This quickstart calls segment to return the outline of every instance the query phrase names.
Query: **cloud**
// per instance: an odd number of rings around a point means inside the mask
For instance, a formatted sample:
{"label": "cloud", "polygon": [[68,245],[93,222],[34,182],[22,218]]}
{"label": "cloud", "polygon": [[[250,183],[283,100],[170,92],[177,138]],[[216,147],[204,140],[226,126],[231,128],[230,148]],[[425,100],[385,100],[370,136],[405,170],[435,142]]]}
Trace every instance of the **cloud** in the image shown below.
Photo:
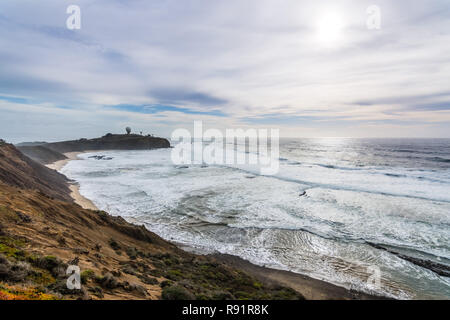
{"label": "cloud", "polygon": [[250,117],[242,118],[241,121],[251,124],[262,125],[293,125],[298,126],[307,124],[308,125],[315,121],[319,120],[330,119],[329,117],[305,116],[290,115],[278,114],[273,114],[271,115],[266,115],[255,117]]}
{"label": "cloud", "polygon": [[222,112],[220,110],[200,111],[180,107],[164,105],[132,105],[120,104],[122,105],[109,106],[109,108],[126,111],[139,113],[146,114],[156,114],[166,112],[168,111],[177,112],[194,115],[209,115],[221,117],[227,116]]}
{"label": "cloud", "polygon": [[69,88],[63,83],[56,81],[48,80],[27,74],[5,70],[5,71],[0,73],[0,93],[7,94],[13,94],[26,96],[30,96],[34,95],[39,96],[60,91],[68,91]]}
{"label": "cloud", "polygon": [[418,105],[427,101],[434,100],[443,97],[450,97],[450,91],[444,91],[440,92],[419,95],[415,94],[406,95],[402,96],[382,97],[377,98],[372,100],[363,100],[352,103],[358,105],[368,106],[375,105],[395,104],[402,105],[409,105],[413,104]]}
{"label": "cloud", "polygon": [[[381,30],[367,30],[366,25],[366,9],[369,4],[361,1],[322,1],[318,3],[294,0],[220,0],[216,1],[200,0],[132,0],[78,0],[82,15],[82,30],[65,29],[66,9],[74,1],[62,0],[57,2],[48,0],[22,2],[5,0],[0,3],[0,97],[10,103],[7,111],[0,109],[0,128],[6,128],[7,123],[21,123],[34,138],[42,129],[27,117],[27,107],[52,106],[48,111],[55,112],[55,117],[39,118],[45,122],[58,121],[68,127],[74,121],[93,125],[92,134],[109,126],[120,129],[124,122],[121,117],[144,128],[143,119],[155,127],[158,121],[166,126],[180,126],[196,118],[208,119],[213,125],[231,125],[277,126],[291,134],[321,135],[325,132],[341,135],[364,134],[364,128],[380,127],[384,134],[400,134],[391,126],[405,124],[413,135],[418,132],[413,126],[427,129],[420,134],[450,136],[450,126],[440,124],[448,115],[450,94],[447,83],[450,76],[450,16],[447,0],[378,1],[382,16]],[[341,41],[332,46],[324,46],[317,41],[318,20],[329,12],[340,14],[344,22]],[[78,112],[76,119],[59,113],[63,106]],[[10,130],[0,129],[0,135],[7,138]],[[358,132],[348,126],[358,126]],[[73,131],[74,138],[80,133]]]}
{"label": "cloud", "polygon": [[181,89],[170,88],[168,89],[153,89],[149,92],[149,96],[155,99],[161,103],[169,104],[184,105],[196,105],[213,107],[223,105],[228,102],[224,99],[218,98],[211,95],[199,92],[188,91]]}
{"label": "cloud", "polygon": [[441,101],[443,102],[439,102],[428,104],[413,105],[413,109],[418,110],[426,110],[430,111],[441,110],[449,110],[450,112],[450,101]]}

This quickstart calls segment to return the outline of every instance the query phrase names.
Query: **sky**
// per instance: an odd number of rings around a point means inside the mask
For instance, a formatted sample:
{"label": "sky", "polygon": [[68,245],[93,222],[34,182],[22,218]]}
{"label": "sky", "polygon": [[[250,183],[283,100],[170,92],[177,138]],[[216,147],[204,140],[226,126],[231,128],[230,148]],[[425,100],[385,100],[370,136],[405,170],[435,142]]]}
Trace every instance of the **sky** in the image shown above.
{"label": "sky", "polygon": [[[203,121],[205,128],[278,128],[282,137],[450,137],[450,4],[449,0],[342,1],[258,0],[1,0],[0,5],[0,137],[10,142],[33,141],[50,141],[101,136],[108,132],[121,133],[127,125],[135,131],[169,137],[176,128],[192,129],[193,121]],[[69,30],[65,23],[70,16],[66,11],[70,5],[78,5],[81,11],[81,29]],[[367,21],[371,16],[366,10],[371,4],[380,9],[380,29],[368,28]]]}

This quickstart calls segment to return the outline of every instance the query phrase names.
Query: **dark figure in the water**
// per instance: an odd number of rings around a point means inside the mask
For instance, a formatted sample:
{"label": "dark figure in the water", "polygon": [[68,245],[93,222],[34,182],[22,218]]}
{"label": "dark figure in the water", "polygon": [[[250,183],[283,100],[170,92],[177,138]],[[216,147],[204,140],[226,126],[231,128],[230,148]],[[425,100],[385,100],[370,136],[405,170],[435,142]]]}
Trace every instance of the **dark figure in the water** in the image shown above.
{"label": "dark figure in the water", "polygon": [[306,196],[306,191],[302,191],[304,192],[299,195],[301,197]]}

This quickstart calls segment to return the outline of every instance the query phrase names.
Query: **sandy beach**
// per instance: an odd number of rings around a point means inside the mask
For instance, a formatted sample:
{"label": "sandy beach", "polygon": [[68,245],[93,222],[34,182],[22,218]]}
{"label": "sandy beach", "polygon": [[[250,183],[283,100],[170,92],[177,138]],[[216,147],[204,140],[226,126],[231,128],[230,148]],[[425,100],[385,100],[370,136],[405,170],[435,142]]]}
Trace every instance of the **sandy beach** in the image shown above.
{"label": "sandy beach", "polygon": [[70,187],[71,192],[71,196],[78,205],[85,209],[95,210],[99,210],[94,204],[93,202],[86,198],[81,195],[79,191],[79,185],[77,184],[72,184]]}
{"label": "sandy beach", "polygon": [[78,155],[84,152],[69,152],[63,154],[68,158],[66,159],[57,161],[53,163],[45,165],[49,168],[58,171],[62,169],[69,161],[74,160],[79,160]]}
{"label": "sandy beach", "polygon": [[[98,209],[93,203],[93,202],[86,198],[81,195],[79,189],[79,183],[73,182],[69,187],[71,191],[71,196],[78,205],[85,209],[98,210]],[[49,169],[59,171],[70,161],[79,160],[78,155],[86,152],[69,152],[63,154],[68,158],[66,159],[57,161],[53,163],[46,165]]]}

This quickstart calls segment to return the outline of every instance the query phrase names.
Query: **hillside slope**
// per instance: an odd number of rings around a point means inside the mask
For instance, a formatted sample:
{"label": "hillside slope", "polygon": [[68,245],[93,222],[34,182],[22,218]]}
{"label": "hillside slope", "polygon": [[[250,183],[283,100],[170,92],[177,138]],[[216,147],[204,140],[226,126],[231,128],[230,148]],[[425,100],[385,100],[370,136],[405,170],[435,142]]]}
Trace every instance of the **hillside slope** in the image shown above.
{"label": "hillside slope", "polygon": [[63,175],[40,164],[32,160],[23,154],[11,144],[0,142],[0,181],[6,184],[20,188],[25,189],[37,190],[49,196],[72,202],[70,195],[70,191],[67,184],[67,178]]}
{"label": "hillside slope", "polygon": [[17,146],[17,149],[31,159],[42,164],[49,164],[61,160],[67,159],[67,157],[63,154],[50,149],[44,146],[40,145],[38,146]]}

